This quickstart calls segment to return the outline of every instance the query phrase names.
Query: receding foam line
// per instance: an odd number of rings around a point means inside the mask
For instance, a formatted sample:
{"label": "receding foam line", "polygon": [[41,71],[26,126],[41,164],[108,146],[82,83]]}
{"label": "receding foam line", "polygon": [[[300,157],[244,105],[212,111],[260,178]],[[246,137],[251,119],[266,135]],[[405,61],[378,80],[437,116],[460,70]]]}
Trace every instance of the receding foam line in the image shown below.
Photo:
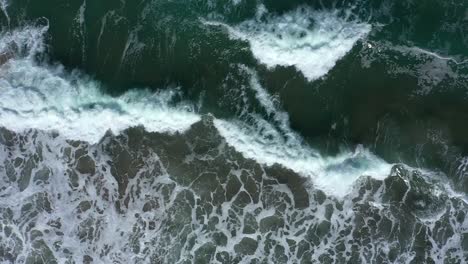
{"label": "receding foam line", "polygon": [[232,26],[219,22],[203,21],[206,25],[222,26],[228,29],[231,37],[249,42],[252,53],[259,62],[272,69],[278,66],[293,66],[299,71],[311,82],[327,74],[335,65],[337,61],[347,54],[358,40],[366,36],[371,31],[371,25],[354,21],[350,21],[339,16],[337,11],[316,11],[306,7],[302,7],[279,16],[268,15],[264,8],[259,7],[259,14],[256,19],[246,21],[240,24]]}
{"label": "receding foam line", "polygon": [[446,60],[451,61],[456,64],[459,65],[463,64],[468,63],[468,60],[460,61],[459,61],[452,57],[446,57],[438,54],[434,52],[430,51],[417,47],[408,47],[407,49],[411,50],[415,52],[425,54],[436,58],[442,60]]}

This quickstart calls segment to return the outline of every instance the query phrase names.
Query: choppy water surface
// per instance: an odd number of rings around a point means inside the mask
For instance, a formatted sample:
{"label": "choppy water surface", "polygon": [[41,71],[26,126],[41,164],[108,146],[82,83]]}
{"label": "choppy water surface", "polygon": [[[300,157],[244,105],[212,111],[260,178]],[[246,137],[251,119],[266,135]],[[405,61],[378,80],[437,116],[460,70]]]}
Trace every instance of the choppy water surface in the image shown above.
{"label": "choppy water surface", "polygon": [[59,3],[49,0],[40,2],[0,0],[2,30],[0,36],[0,263],[468,263],[468,89],[468,4],[464,1],[337,1],[333,2],[250,0],[222,1],[66,1]]}

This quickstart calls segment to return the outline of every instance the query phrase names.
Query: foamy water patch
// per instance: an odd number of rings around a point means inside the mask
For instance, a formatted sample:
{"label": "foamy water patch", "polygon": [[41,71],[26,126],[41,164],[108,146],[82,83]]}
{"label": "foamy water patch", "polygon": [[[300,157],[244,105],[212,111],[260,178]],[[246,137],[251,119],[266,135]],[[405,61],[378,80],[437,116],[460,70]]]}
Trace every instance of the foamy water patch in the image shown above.
{"label": "foamy water patch", "polygon": [[249,115],[248,120],[227,120],[215,119],[214,124],[218,131],[225,139],[227,143],[248,158],[269,166],[279,164],[306,177],[311,178],[313,184],[330,194],[340,198],[349,194],[353,185],[360,176],[370,176],[377,179],[386,178],[390,173],[392,165],[381,159],[360,145],[353,151],[345,151],[335,157],[325,157],[306,143],[301,136],[290,128],[289,115],[281,109],[260,83],[257,74],[249,68],[241,66],[242,70],[250,76],[250,86],[260,104],[268,114],[272,120],[268,121],[260,115],[254,114]]}
{"label": "foamy water patch", "polygon": [[189,104],[180,103],[175,105],[171,103],[173,99],[178,93],[177,89],[169,89],[159,92],[152,92],[148,90],[132,90],[118,97],[113,97],[102,93],[98,83],[79,74],[67,74],[60,67],[50,68],[36,65],[28,59],[13,59],[1,66],[0,83],[0,125],[15,131],[21,131],[29,129],[56,130],[69,139],[82,140],[94,143],[99,141],[108,130],[118,133],[127,128],[135,126],[144,126],[148,131],[172,133],[181,132],[187,129],[194,123],[200,120],[200,116],[195,113],[193,107]]}
{"label": "foamy water patch", "polygon": [[354,152],[346,151],[334,157],[324,157],[320,155],[306,144],[302,145],[291,145],[277,137],[274,136],[280,133],[264,121],[259,119],[257,130],[243,124],[234,120],[215,120],[214,123],[216,128],[225,139],[228,144],[233,147],[247,158],[252,159],[262,164],[270,166],[276,164],[282,165],[282,166],[311,179],[314,185],[326,192],[337,197],[343,197],[349,193],[353,185],[360,176],[369,176],[378,179],[384,179],[389,175],[392,165],[379,158],[363,147],[359,145]]}
{"label": "foamy water patch", "polygon": [[[44,29],[37,30],[30,28],[22,32],[15,32],[0,39],[0,50],[7,50],[11,47],[8,43],[14,42],[16,47],[22,47],[25,52],[12,51],[11,56],[0,68],[0,125],[14,131],[19,132],[31,129],[54,130],[66,138],[96,143],[110,130],[116,134],[132,126],[143,126],[147,131],[170,133],[184,132],[201,119],[192,104],[183,102],[174,103],[174,97],[180,97],[179,89],[168,89],[158,92],[152,92],[148,90],[131,90],[120,96],[114,97],[103,93],[99,83],[78,72],[66,72],[61,66],[49,66],[36,63],[33,57],[44,50],[41,39]],[[279,164],[311,179],[320,188],[338,197],[348,194],[351,186],[360,176],[365,175],[381,178],[386,177],[390,171],[390,165],[363,148],[359,148],[354,152],[345,152],[336,157],[323,157],[303,140],[301,136],[291,129],[287,112],[282,110],[278,101],[263,88],[256,73],[245,66],[240,67],[250,78],[249,86],[252,90],[259,105],[263,107],[269,118],[264,117],[257,113],[248,113],[246,117],[230,120],[214,119],[214,125],[229,144],[246,157],[266,165]],[[38,37],[33,39],[24,36],[35,36],[36,32]]]}
{"label": "foamy water patch", "polygon": [[246,21],[240,24],[233,26],[218,22],[203,22],[208,25],[219,25],[227,28],[232,38],[239,39],[249,42],[252,53],[259,62],[272,69],[278,66],[293,66],[299,71],[311,82],[325,75],[335,66],[336,62],[347,54],[358,40],[366,36],[371,31],[371,25],[353,20],[346,17],[339,16],[338,11],[318,11],[302,7],[279,16],[269,15],[263,8],[259,8],[259,14],[256,19]]}

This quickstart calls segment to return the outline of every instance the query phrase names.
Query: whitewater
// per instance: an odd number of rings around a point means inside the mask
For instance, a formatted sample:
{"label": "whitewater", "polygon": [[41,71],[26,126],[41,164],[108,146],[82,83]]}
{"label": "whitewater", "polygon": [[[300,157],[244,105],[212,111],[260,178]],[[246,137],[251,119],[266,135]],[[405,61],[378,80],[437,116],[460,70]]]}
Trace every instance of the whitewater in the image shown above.
{"label": "whitewater", "polygon": [[[115,96],[109,95],[103,83],[77,69],[71,70],[56,62],[52,63],[47,59],[49,26],[25,26],[1,32],[0,40],[0,261],[20,263],[213,263],[312,263],[316,261],[327,263],[411,263],[423,261],[463,263],[466,258],[465,244],[468,227],[466,194],[455,192],[444,173],[387,162],[362,145],[343,149],[337,156],[324,155],[292,128],[289,115],[276,95],[272,94],[255,68],[242,63],[231,66],[247,80],[246,85],[237,89],[241,92],[240,112],[230,117],[219,117],[209,112],[202,112],[203,97],[189,100],[181,87],[135,87]],[[373,27],[357,20],[349,12],[346,17],[336,10],[318,11],[303,7],[279,15],[268,12],[264,6],[259,6],[255,18],[235,23],[203,18],[196,21],[207,31],[221,31],[233,40],[246,43],[259,66],[274,72],[277,67],[292,67],[310,83],[324,78],[360,42],[365,42]],[[466,163],[458,170],[465,171]]]}
{"label": "whitewater", "polygon": [[204,24],[211,26],[221,26],[227,29],[232,39],[247,41],[255,58],[270,69],[280,66],[286,67],[290,66],[294,67],[304,75],[309,81],[313,81],[324,76],[334,67],[338,60],[344,57],[353,47],[357,41],[366,37],[372,29],[371,25],[357,21],[349,12],[346,17],[341,17],[338,10],[326,11],[316,11],[307,7],[301,7],[280,16],[270,14],[264,6],[258,6],[256,19],[245,21],[237,25],[231,26],[221,22],[203,20]]}
{"label": "whitewater", "polygon": [[[181,92],[176,88],[170,88],[157,92],[141,89],[131,90],[117,97],[112,97],[103,93],[99,83],[78,72],[66,72],[63,67],[38,64],[34,58],[45,50],[44,36],[48,27],[36,28],[27,26],[26,28],[6,33],[1,39],[0,47],[3,54],[15,54],[1,66],[2,73],[0,77],[1,89],[1,103],[0,124],[6,128],[19,132],[34,129],[49,131],[55,131],[66,138],[96,143],[109,131],[118,134],[129,127],[142,126],[150,132],[182,133],[195,123],[201,120],[202,114],[196,112],[196,106],[186,102],[172,103],[175,97],[181,97]],[[368,151],[360,147],[353,152],[345,152],[336,157],[323,157],[305,143],[301,137],[290,129],[287,113],[280,109],[259,82],[258,78],[252,70],[242,66],[246,75],[250,76],[250,85],[254,91],[259,102],[280,127],[277,128],[259,115],[254,118],[254,122],[249,124],[241,119],[228,120],[214,119],[215,126],[228,143],[245,156],[267,165],[280,164],[307,177],[312,178],[317,186],[339,197],[345,196],[354,181],[362,175],[384,178],[389,173],[391,166]],[[14,47],[21,47],[17,52]]]}

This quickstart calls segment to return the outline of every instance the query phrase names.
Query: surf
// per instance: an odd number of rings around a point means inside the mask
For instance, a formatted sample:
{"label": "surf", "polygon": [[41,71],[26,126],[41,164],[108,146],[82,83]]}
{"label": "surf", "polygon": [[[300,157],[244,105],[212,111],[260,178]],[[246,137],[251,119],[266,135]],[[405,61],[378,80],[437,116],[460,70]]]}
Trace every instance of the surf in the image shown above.
{"label": "surf", "polygon": [[308,81],[313,81],[324,76],[334,67],[336,63],[348,53],[359,40],[365,38],[370,32],[373,26],[353,18],[350,13],[344,17],[339,15],[339,10],[326,10],[318,11],[304,6],[280,15],[271,14],[263,6],[259,6],[255,19],[245,21],[235,25],[230,25],[220,22],[203,20],[204,24],[210,26],[221,26],[227,30],[231,38],[248,42],[253,56],[271,70],[278,66],[287,67],[293,67],[303,74]]}

